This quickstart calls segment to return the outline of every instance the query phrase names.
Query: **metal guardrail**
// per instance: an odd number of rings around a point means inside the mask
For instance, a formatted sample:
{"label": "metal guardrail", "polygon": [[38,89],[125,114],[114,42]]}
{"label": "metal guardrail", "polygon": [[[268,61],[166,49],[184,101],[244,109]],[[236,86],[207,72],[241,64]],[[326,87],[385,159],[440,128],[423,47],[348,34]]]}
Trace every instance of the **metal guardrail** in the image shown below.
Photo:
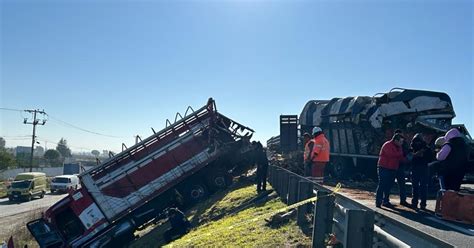
{"label": "metal guardrail", "polygon": [[360,203],[338,193],[333,194],[331,190],[306,178],[280,167],[269,165],[269,182],[279,195],[281,199],[289,205],[317,196],[317,200],[313,203],[309,203],[298,207],[297,212],[297,224],[304,229],[312,229],[312,247],[326,247],[327,239],[334,233],[339,242],[345,247],[431,247],[448,248],[455,247],[437,238],[394,219],[370,208]]}

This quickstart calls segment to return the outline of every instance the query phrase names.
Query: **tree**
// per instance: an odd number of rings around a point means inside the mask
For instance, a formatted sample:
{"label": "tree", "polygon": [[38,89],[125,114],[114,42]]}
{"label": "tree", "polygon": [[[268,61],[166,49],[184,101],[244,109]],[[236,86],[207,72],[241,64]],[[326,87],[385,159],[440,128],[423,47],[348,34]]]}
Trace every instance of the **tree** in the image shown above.
{"label": "tree", "polygon": [[98,157],[100,154],[101,153],[97,150],[92,150],[91,153],[92,154],[96,157]]}
{"label": "tree", "polygon": [[2,137],[0,137],[0,149],[6,148],[5,147],[6,143],[4,138]]}
{"label": "tree", "polygon": [[61,155],[61,156],[65,158],[70,157],[72,156],[71,151],[68,146],[67,144],[67,140],[63,138],[62,137],[58,144],[56,148],[56,149]]}
{"label": "tree", "polygon": [[52,149],[48,149],[44,154],[44,156],[43,156],[46,161],[48,161],[49,164],[55,166],[53,165],[58,165],[60,164],[60,160],[61,154],[56,150]]}
{"label": "tree", "polygon": [[10,167],[15,167],[17,166],[17,162],[14,156],[11,154],[2,149],[0,149],[0,171],[1,171]]}

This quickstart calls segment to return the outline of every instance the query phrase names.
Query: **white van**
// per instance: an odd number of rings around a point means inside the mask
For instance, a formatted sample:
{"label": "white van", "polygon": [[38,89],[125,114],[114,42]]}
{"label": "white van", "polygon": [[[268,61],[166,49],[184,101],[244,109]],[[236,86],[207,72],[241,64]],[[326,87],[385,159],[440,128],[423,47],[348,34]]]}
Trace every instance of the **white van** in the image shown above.
{"label": "white van", "polygon": [[55,191],[62,192],[66,192],[70,189],[76,189],[80,187],[79,178],[75,175],[61,175],[53,178],[50,186],[51,192],[52,193],[57,192]]}

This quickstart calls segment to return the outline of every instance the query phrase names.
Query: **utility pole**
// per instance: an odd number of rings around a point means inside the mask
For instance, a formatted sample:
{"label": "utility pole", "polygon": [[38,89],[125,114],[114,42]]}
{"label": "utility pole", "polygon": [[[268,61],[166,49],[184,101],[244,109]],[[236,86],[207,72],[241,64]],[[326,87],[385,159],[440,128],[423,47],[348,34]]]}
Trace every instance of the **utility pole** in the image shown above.
{"label": "utility pole", "polygon": [[38,112],[38,114],[41,114],[45,115],[47,114],[43,111],[37,110],[25,110],[25,112],[32,113],[33,115],[33,121],[31,122],[27,122],[27,118],[24,119],[24,124],[32,124],[33,126],[32,143],[31,147],[30,166],[30,170],[28,171],[32,172],[33,164],[33,157],[35,140],[36,136],[35,135],[36,129],[36,125],[45,125],[46,121],[44,118],[40,124],[40,122],[36,117]]}

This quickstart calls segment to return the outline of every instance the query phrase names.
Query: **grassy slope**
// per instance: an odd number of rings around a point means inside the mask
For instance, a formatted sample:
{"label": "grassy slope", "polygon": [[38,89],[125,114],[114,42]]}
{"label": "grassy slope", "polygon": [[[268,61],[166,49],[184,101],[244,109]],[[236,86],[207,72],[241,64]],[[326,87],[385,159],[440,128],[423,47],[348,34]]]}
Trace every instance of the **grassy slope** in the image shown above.
{"label": "grassy slope", "polygon": [[15,248],[16,247],[23,247],[26,245],[29,247],[34,248],[39,247],[33,236],[29,232],[26,227],[26,223],[32,220],[40,218],[42,212],[38,211],[33,211],[21,219],[20,219],[15,223],[10,225],[10,230],[5,233],[0,233],[0,244],[3,242],[7,242],[10,236],[14,237],[13,238]]}
{"label": "grassy slope", "polygon": [[[248,183],[237,183],[229,190],[215,194],[207,201],[198,205],[187,212],[187,215],[195,227],[186,235],[168,245],[170,247],[255,247],[310,246],[310,239],[303,234],[296,224],[294,220],[278,227],[267,227],[265,220],[261,217],[265,214],[273,212],[286,206],[279,198],[247,204],[258,196],[255,191],[255,186]],[[246,206],[242,210],[242,205]]]}

